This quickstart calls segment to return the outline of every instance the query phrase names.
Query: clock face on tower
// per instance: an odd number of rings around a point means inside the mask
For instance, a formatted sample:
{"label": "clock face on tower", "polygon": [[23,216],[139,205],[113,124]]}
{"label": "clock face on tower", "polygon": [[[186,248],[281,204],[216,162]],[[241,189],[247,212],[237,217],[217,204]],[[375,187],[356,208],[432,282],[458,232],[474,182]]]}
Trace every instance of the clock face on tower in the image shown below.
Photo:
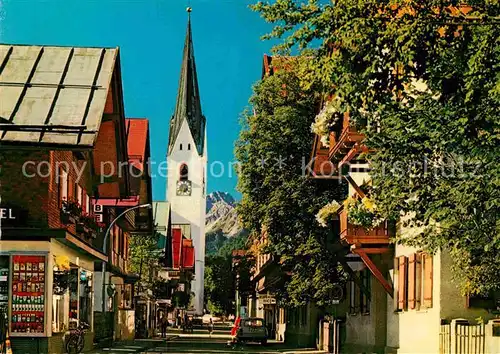
{"label": "clock face on tower", "polygon": [[187,180],[182,180],[184,181],[178,181],[176,190],[178,196],[189,196],[191,195],[192,187],[191,181]]}

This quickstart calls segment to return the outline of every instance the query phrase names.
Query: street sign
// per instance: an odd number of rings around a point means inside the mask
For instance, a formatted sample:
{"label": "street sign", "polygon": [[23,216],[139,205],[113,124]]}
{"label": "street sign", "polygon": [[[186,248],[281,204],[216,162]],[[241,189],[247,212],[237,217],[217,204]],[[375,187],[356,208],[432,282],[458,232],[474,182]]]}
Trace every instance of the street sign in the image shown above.
{"label": "street sign", "polygon": [[259,300],[260,304],[265,305],[272,305],[276,304],[276,299],[274,296],[264,295],[263,296],[259,296]]}

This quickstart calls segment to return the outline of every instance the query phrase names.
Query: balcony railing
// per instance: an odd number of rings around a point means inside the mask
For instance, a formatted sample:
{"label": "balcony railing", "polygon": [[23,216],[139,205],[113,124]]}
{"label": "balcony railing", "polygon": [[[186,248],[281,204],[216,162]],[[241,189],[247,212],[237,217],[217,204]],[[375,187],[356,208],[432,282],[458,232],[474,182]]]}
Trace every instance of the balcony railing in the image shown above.
{"label": "balcony railing", "polygon": [[349,217],[345,208],[341,208],[339,211],[340,231],[340,238],[351,245],[359,244],[364,245],[389,245],[390,239],[394,234],[394,230],[391,224],[386,221],[382,223],[378,226],[371,229],[366,229],[360,226],[356,226],[349,222]]}
{"label": "balcony railing", "polygon": [[329,156],[330,160],[335,161],[340,161],[353,147],[357,143],[361,142],[365,138],[364,134],[357,131],[349,117],[350,116],[346,113],[343,118],[343,123],[340,132],[332,132],[330,135],[330,144]]}

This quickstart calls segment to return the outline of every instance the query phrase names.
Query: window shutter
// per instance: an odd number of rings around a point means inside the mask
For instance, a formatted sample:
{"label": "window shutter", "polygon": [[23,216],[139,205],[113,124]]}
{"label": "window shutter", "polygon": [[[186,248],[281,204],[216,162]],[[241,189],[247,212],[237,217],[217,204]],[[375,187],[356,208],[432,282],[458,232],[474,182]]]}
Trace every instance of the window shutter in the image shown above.
{"label": "window shutter", "polygon": [[404,256],[399,257],[399,258],[399,276],[398,281],[399,279],[398,298],[398,310],[407,310],[407,273],[408,259]]}
{"label": "window shutter", "polygon": [[415,309],[416,305],[416,254],[412,254],[409,258],[408,267],[408,305],[409,309]]}
{"label": "window shutter", "polygon": [[395,257],[394,259],[393,272],[393,278],[394,292],[393,297],[394,311],[397,311],[399,307],[399,288],[398,290],[399,282],[399,257]]}
{"label": "window shutter", "polygon": [[416,292],[415,296],[416,308],[419,309],[422,303],[422,253],[418,253],[417,252],[415,262],[416,260],[416,273],[415,286]]}
{"label": "window shutter", "polygon": [[433,280],[433,262],[432,255],[427,254],[423,254],[423,305],[427,308],[431,308],[432,306]]}

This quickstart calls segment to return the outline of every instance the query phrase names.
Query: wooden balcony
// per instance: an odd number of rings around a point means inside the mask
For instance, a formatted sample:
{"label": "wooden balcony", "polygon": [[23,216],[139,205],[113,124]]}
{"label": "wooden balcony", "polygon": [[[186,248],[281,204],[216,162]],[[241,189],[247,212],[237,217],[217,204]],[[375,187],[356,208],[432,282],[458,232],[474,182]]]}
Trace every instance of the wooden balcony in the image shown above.
{"label": "wooden balcony", "polygon": [[339,161],[343,159],[346,155],[350,153],[354,146],[358,143],[358,144],[365,139],[365,135],[357,131],[353,124],[350,120],[348,113],[344,114],[341,130],[338,132],[332,132],[330,135],[330,142],[329,159],[332,161]]}
{"label": "wooden balcony", "polygon": [[[347,211],[343,207],[339,210],[340,232],[340,239],[351,245],[361,245],[364,247],[375,247],[379,246],[383,248],[389,244],[390,238],[394,235],[394,231],[389,222],[385,222],[375,228],[368,230],[362,227],[350,224]],[[381,252],[375,251],[369,253],[383,253]],[[378,250],[382,251],[382,249],[372,248]]]}

